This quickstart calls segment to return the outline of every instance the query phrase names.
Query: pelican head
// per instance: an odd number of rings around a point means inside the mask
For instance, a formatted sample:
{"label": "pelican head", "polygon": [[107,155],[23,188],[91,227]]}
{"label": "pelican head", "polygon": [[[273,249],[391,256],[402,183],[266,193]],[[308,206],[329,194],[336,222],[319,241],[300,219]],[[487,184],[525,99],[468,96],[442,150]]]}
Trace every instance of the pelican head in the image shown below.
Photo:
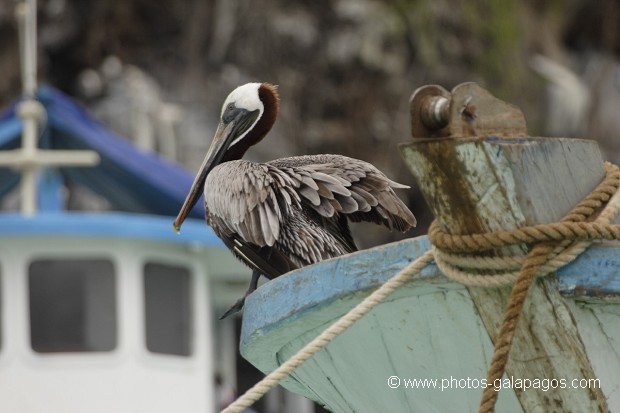
{"label": "pelican head", "polygon": [[189,192],[173,225],[174,230],[178,233],[183,222],[200,197],[207,176],[212,169],[223,162],[239,159],[244,155],[248,148],[257,143],[267,134],[273,125],[278,111],[278,95],[276,86],[266,83],[249,83],[238,87],[229,94],[223,104],[219,123],[211,144]]}

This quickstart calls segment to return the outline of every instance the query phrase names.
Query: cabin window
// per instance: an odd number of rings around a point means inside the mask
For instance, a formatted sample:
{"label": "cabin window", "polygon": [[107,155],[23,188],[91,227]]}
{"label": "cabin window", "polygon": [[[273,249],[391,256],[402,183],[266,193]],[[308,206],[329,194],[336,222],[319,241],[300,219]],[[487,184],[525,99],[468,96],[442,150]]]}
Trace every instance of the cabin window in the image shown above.
{"label": "cabin window", "polygon": [[189,356],[191,352],[191,325],[192,321],[191,308],[191,289],[190,272],[186,267],[154,263],[146,263],[144,269],[144,281],[146,344],[148,350],[155,353]]}
{"label": "cabin window", "polygon": [[31,262],[29,269],[29,299],[31,342],[32,347],[35,351],[44,353],[55,352],[73,352],[110,351],[115,348],[117,341],[115,286],[115,278],[113,262],[105,259],[44,259]]}

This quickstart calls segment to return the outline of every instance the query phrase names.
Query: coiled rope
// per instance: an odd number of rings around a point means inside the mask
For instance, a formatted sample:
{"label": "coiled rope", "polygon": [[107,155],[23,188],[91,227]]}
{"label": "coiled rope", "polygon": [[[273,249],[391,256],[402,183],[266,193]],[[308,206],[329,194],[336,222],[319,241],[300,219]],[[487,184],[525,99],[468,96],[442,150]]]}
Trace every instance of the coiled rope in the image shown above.
{"label": "coiled rope", "polygon": [[[620,240],[620,225],[611,225],[610,222],[620,211],[620,170],[616,165],[605,163],[606,176],[599,186],[557,223],[536,225],[513,230],[464,235],[451,235],[442,230],[436,220],[432,223],[428,234],[433,247],[386,282],[275,370],[269,374],[220,413],[238,413],[250,406],[307,360],[323,348],[434,260],[442,272],[450,279],[469,286],[495,287],[508,284],[514,284],[495,345],[494,352],[487,376],[487,382],[491,383],[503,375],[519,317],[532,282],[538,276],[549,274],[572,261],[595,240]],[[482,394],[479,413],[493,413],[498,393],[491,387],[487,387]],[[530,253],[491,257],[474,253],[503,252],[510,246],[531,246]]]}

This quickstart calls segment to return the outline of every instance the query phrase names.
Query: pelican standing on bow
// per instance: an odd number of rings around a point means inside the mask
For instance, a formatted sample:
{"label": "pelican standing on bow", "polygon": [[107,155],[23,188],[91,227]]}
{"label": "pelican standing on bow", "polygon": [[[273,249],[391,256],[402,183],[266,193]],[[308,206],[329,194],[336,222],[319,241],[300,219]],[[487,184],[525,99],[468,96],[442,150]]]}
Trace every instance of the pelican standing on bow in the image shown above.
{"label": "pelican standing on bow", "polygon": [[224,102],[218,127],[210,147],[174,224],[177,232],[203,191],[207,223],[237,257],[253,269],[252,278],[247,293],[225,313],[222,318],[242,309],[246,296],[256,289],[260,275],[272,279],[294,269],[357,250],[348,225],[348,219],[354,222],[367,221],[384,225],[404,232],[417,224],[413,214],[393,191],[398,188],[409,188],[391,180],[369,163],[339,155],[324,154],[284,158],[264,163],[257,163],[241,160],[247,149],[262,140],[273,126],[278,112],[279,99],[276,87],[267,83],[249,83],[235,89]]}

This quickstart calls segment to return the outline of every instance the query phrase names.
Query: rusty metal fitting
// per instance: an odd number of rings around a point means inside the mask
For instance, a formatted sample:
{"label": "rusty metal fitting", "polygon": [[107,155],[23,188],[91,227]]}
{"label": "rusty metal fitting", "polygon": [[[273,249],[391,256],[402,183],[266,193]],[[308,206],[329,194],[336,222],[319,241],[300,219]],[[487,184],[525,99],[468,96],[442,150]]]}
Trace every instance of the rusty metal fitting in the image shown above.
{"label": "rusty metal fitting", "polygon": [[430,130],[436,130],[441,129],[448,125],[449,121],[449,99],[442,96],[426,96],[423,101],[420,110],[420,115],[422,123]]}
{"label": "rusty metal fitting", "polygon": [[454,138],[462,138],[492,136],[503,137],[516,137],[527,136],[527,128],[523,113],[515,106],[502,101],[496,98],[487,91],[476,84],[471,82],[458,85],[450,92],[438,85],[427,85],[416,89],[410,99],[411,135],[414,139],[437,138],[449,137]]}

